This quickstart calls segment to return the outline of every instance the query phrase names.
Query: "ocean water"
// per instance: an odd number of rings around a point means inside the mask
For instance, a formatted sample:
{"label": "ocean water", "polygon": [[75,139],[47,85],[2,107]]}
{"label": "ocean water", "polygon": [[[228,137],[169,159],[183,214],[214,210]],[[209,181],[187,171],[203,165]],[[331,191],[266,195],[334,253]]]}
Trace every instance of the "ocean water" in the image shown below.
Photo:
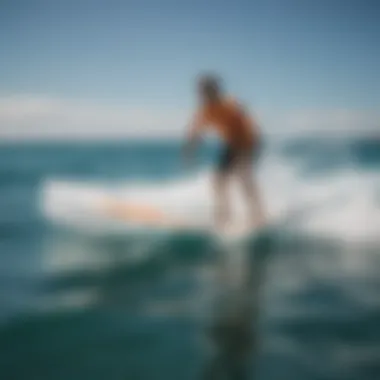
{"label": "ocean water", "polygon": [[203,147],[197,170],[184,172],[179,159],[180,145],[175,142],[62,143],[1,144],[0,152],[0,379],[92,379],[122,380],[143,379],[330,379],[355,380],[380,379],[380,141],[368,138],[298,138],[268,142],[256,171],[271,224],[261,235],[243,242],[220,242],[210,234],[132,229],[125,225],[115,225],[96,211],[96,199],[104,194],[157,204],[171,212],[205,221],[213,213],[210,183],[212,162],[217,152],[215,147]]}

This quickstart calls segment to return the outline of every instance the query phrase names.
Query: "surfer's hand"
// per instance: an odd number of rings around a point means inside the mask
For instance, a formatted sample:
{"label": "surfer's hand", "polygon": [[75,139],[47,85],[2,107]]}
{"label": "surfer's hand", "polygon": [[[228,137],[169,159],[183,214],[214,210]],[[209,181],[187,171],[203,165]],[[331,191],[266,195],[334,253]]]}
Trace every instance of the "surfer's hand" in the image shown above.
{"label": "surfer's hand", "polygon": [[186,140],[186,141],[183,147],[182,156],[184,166],[187,168],[191,167],[194,161],[194,157],[195,149],[197,145],[197,140],[192,136]]}
{"label": "surfer's hand", "polygon": [[186,140],[186,141],[183,148],[183,160],[184,164],[187,169],[191,168],[194,164],[194,159],[195,153],[200,141],[200,136],[198,131],[191,133]]}
{"label": "surfer's hand", "polygon": [[186,144],[183,150],[182,155],[182,159],[184,167],[187,169],[191,168],[194,162],[194,156],[193,151],[190,145],[188,144]]}

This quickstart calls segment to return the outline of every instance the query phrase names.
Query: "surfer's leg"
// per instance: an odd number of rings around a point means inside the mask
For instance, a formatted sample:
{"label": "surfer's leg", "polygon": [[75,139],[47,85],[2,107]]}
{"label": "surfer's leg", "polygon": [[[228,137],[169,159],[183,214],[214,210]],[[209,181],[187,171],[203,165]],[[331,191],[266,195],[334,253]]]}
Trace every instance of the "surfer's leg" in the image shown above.
{"label": "surfer's leg", "polygon": [[214,213],[215,222],[216,226],[220,227],[224,227],[228,221],[230,217],[230,209],[228,193],[228,185],[232,163],[233,163],[234,153],[230,146],[226,146],[222,148],[218,163],[214,181],[214,198],[215,202]]}
{"label": "surfer's leg", "polygon": [[230,217],[230,212],[229,201],[227,192],[228,182],[228,177],[227,173],[218,172],[215,177],[214,184],[215,208],[214,206],[215,213],[214,217],[215,219],[215,224],[219,227],[223,227],[228,221]]}
{"label": "surfer's leg", "polygon": [[248,218],[250,222],[255,226],[262,226],[265,222],[265,216],[263,203],[261,198],[261,194],[259,188],[256,178],[254,176],[254,171],[252,165],[252,160],[250,156],[244,155],[239,161],[236,168],[236,173],[239,181],[241,185],[242,190],[248,206],[249,214]]}

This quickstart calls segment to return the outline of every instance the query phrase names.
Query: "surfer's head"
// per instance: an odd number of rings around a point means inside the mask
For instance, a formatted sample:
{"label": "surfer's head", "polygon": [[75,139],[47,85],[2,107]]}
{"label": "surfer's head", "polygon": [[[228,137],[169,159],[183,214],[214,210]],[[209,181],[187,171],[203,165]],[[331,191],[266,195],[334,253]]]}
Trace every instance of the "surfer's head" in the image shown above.
{"label": "surfer's head", "polygon": [[207,74],[199,77],[198,82],[198,92],[202,101],[207,102],[212,102],[218,100],[222,94],[222,90],[221,81],[218,76],[211,74]]}

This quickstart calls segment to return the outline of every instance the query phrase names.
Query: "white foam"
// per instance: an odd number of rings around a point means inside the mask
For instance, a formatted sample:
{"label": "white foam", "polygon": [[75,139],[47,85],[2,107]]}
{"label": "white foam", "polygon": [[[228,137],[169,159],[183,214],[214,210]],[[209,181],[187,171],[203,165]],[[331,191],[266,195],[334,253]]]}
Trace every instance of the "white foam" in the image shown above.
{"label": "white foam", "polygon": [[[273,155],[264,160],[258,175],[264,201],[270,220],[276,221],[286,217],[296,210],[304,211],[302,218],[293,221],[291,226],[311,233],[338,238],[349,241],[364,241],[378,239],[380,235],[380,209],[376,191],[380,188],[380,176],[373,173],[358,172],[348,168],[329,175],[312,178],[303,178],[297,174],[297,166],[290,166]],[[139,183],[129,182],[111,186],[106,183],[94,183],[64,180],[48,180],[43,184],[41,194],[41,205],[43,214],[54,222],[82,229],[104,231],[114,228],[126,228],[109,219],[99,212],[99,200],[107,194],[124,201],[139,202],[156,206],[167,211],[169,215],[179,216],[201,223],[212,223],[212,211],[213,205],[211,173],[207,171],[195,176],[161,183]],[[233,202],[239,214],[245,210],[239,199],[238,191],[235,187],[232,191]]]}

